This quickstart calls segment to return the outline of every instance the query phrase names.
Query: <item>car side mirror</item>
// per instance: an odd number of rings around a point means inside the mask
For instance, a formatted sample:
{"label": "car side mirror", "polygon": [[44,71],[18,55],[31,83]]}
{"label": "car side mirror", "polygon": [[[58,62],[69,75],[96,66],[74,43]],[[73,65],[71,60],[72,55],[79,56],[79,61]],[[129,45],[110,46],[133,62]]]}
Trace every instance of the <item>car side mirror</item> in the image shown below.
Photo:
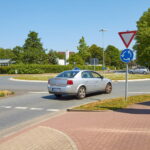
{"label": "car side mirror", "polygon": [[101,79],[104,79],[104,76],[101,76]]}

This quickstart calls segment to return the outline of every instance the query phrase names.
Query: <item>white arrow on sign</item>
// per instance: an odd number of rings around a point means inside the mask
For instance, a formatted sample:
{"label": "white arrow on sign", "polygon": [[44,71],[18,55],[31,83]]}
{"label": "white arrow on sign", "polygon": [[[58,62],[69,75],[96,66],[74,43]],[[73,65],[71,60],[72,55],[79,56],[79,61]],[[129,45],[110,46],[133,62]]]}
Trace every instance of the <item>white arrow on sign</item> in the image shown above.
{"label": "white arrow on sign", "polygon": [[121,38],[123,42],[127,49],[133,39],[137,31],[127,31],[125,32],[120,32],[118,33]]}

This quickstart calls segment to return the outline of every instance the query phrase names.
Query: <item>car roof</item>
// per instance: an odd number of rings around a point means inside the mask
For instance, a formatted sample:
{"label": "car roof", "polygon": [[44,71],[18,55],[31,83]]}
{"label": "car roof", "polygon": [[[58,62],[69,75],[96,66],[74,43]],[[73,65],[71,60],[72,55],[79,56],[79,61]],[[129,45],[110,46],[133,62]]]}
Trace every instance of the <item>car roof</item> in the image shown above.
{"label": "car roof", "polygon": [[86,71],[95,72],[97,71],[91,70],[65,70],[68,71],[74,71],[81,72]]}

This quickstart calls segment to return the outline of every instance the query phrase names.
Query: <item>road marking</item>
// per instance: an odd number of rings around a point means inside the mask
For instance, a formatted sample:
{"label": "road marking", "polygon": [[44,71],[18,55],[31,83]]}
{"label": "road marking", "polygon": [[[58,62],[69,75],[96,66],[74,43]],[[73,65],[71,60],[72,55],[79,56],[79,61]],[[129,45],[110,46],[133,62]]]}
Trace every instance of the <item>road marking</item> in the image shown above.
{"label": "road marking", "polygon": [[29,107],[15,107],[15,109],[20,109],[24,110],[28,108]]}
{"label": "road marking", "polygon": [[50,111],[57,112],[61,110],[57,109],[48,109],[45,111]]}
{"label": "road marking", "polygon": [[137,93],[146,94],[150,94],[150,92],[127,92],[130,93]]}
{"label": "road marking", "polygon": [[30,108],[30,110],[43,110],[43,108]]}
{"label": "road marking", "polygon": [[5,108],[12,108],[12,106],[0,106],[0,107]]}
{"label": "road marking", "polygon": [[31,92],[33,91],[29,92],[29,93],[34,94],[46,94],[49,93],[45,91],[41,92],[43,91],[39,92]]}
{"label": "road marking", "polygon": [[51,109],[41,108],[31,107],[33,108],[27,107],[17,106],[15,107],[11,106],[7,106],[1,105],[3,106],[0,106],[2,108],[10,109],[10,108],[14,109],[23,110],[31,110],[35,111],[33,110],[38,111],[43,111],[41,110],[51,112],[57,112],[61,110],[59,109]]}

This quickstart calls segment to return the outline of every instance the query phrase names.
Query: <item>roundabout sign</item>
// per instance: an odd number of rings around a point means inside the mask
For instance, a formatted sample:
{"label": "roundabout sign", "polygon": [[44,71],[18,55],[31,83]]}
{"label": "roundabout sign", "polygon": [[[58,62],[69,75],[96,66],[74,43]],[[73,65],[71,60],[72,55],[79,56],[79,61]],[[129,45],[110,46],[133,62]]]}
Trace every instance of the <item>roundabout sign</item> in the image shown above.
{"label": "roundabout sign", "polygon": [[128,63],[133,60],[133,55],[134,57],[133,51],[129,49],[125,49],[121,52],[120,57],[120,58],[123,62]]}

